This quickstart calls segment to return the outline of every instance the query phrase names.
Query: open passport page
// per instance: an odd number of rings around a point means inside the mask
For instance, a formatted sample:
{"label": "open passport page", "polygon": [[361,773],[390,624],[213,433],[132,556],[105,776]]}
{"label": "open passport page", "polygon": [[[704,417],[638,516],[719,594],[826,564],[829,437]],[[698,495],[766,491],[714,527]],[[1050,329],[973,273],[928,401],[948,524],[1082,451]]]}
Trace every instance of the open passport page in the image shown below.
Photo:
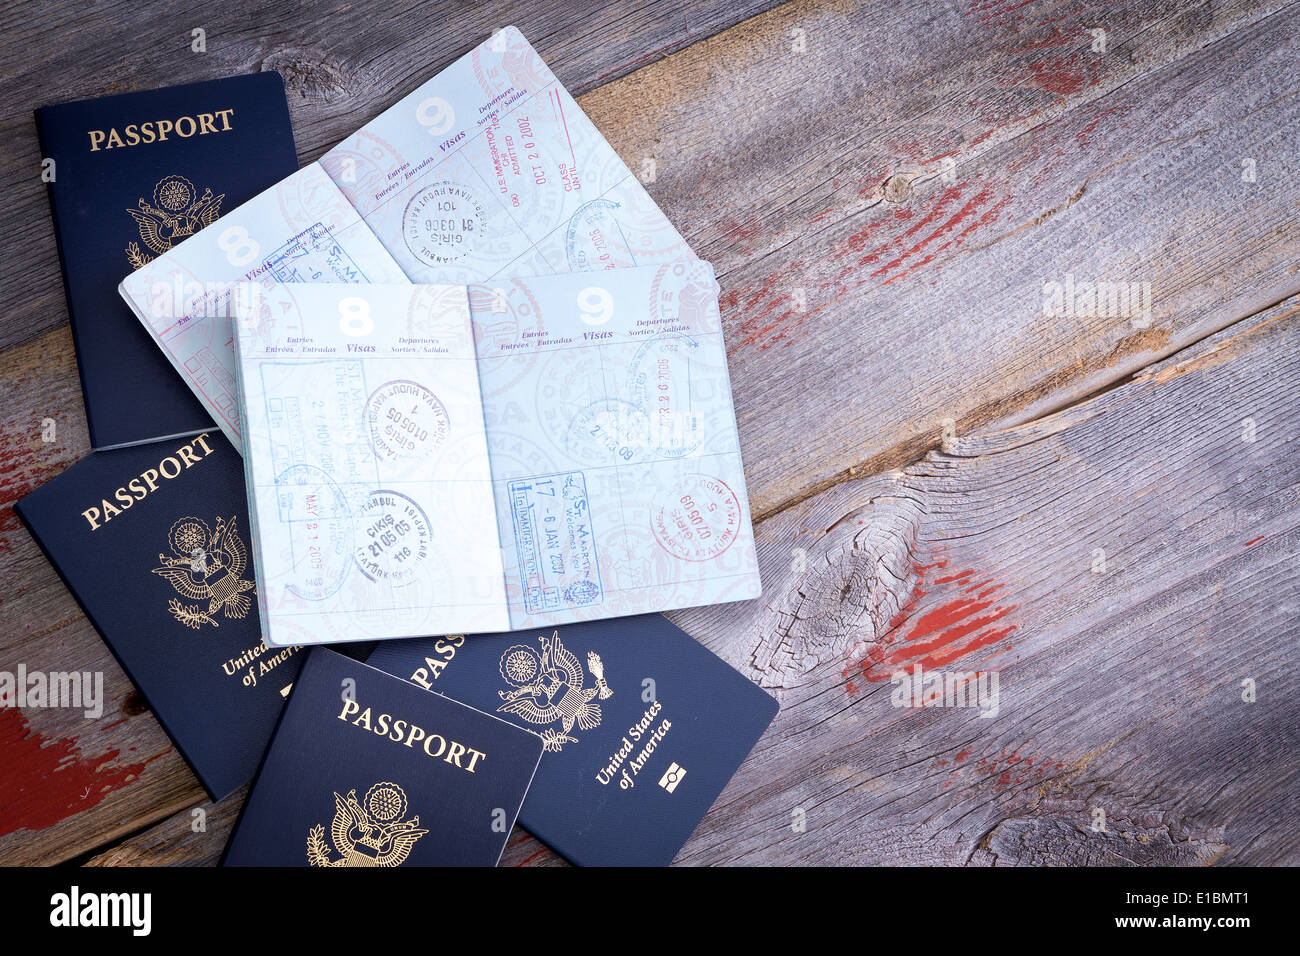
{"label": "open passport page", "polygon": [[240,399],[245,415],[245,464],[264,639],[277,646],[528,628],[754,598],[760,585],[712,270],[705,262],[692,261],[590,274],[571,274],[463,285],[244,284],[233,291]]}
{"label": "open passport page", "polygon": [[314,162],[129,275],[119,286],[123,297],[235,447],[242,448],[229,311],[222,307],[223,282],[247,280],[269,283],[465,283],[497,278],[616,269],[694,259],[680,235],[518,30],[507,26]]}

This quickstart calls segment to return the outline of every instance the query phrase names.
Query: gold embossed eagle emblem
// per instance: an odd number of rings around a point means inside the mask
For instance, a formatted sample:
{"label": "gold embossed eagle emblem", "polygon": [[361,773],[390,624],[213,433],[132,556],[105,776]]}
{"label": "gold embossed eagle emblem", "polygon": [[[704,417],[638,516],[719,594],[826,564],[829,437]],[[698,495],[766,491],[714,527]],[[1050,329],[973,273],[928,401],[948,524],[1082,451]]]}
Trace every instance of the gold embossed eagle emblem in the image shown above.
{"label": "gold embossed eagle emblem", "polygon": [[214,197],[210,189],[206,188],[200,197],[191,181],[182,176],[173,174],[165,177],[154,187],[151,204],[141,197],[136,208],[126,210],[137,223],[141,240],[154,255],[145,255],[137,242],[130,242],[125,250],[133,269],[139,269],[155,257],[171,249],[174,244],[216,221],[219,216],[224,193]]}
{"label": "gold embossed eagle emblem", "polygon": [[[587,664],[596,685],[585,689],[585,674],[577,657],[565,647],[555,630],[552,637],[539,637],[540,651],[530,645],[513,645],[504,652],[499,662],[499,673],[514,689],[497,693],[504,702],[496,711],[518,715],[528,722],[546,727],[541,733],[545,750],[559,753],[565,743],[576,743],[577,739],[569,734],[575,723],[581,730],[592,730],[601,723],[602,713],[599,704],[592,698],[607,699],[614,693],[605,682],[601,658],[593,651],[588,651]],[[561,725],[558,731],[550,725],[557,722]]]}
{"label": "gold embossed eagle emblem", "polygon": [[334,849],[341,855],[337,858],[333,857],[330,846],[326,843],[324,827],[318,824],[309,831],[307,849],[309,865],[325,867],[396,867],[404,862],[419,839],[430,831],[420,828],[418,815],[408,820],[403,819],[408,808],[406,793],[399,785],[387,781],[377,783],[367,792],[363,801],[358,801],[355,789],[349,791],[346,798],[334,793],[336,808],[330,831]]}
{"label": "gold embossed eagle emblem", "polygon": [[250,597],[243,592],[254,591],[254,582],[243,578],[248,560],[246,549],[236,530],[236,520],[233,516],[228,523],[218,516],[214,533],[202,519],[189,516],[174,521],[167,539],[173,555],[159,554],[159,567],[152,572],[164,577],[182,597],[207,604],[189,605],[173,597],[168,608],[177,620],[189,627],[199,629],[204,622],[218,626],[215,616],[219,610],[228,619],[244,618],[251,606]]}

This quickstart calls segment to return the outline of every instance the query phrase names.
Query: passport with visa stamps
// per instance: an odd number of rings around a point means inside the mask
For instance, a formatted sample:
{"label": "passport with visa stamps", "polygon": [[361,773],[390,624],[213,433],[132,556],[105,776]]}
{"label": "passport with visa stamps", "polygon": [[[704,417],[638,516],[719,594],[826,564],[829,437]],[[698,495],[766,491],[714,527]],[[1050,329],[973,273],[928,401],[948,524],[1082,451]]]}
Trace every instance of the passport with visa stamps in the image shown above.
{"label": "passport with visa stamps", "polygon": [[234,391],[234,365],[226,283],[239,280],[272,283],[467,283],[509,277],[620,269],[694,258],[681,236],[518,30],[508,26],[394,105],[314,163],[227,214],[218,224],[201,230],[126,278],[118,289],[151,336],[233,444],[242,449],[243,436]]}
{"label": "passport with visa stamps", "polygon": [[460,285],[244,285],[233,290],[239,386],[246,431],[245,462],[264,637],[270,646],[395,638],[461,631],[498,632],[754,598],[760,585],[712,270],[701,261]]}

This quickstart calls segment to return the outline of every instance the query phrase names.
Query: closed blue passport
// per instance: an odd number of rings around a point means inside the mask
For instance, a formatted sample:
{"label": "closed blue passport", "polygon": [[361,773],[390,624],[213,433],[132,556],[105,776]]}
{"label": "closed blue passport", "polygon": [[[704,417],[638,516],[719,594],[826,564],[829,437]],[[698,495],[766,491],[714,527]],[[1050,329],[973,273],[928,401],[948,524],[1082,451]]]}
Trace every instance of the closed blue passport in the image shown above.
{"label": "closed blue passport", "polygon": [[324,648],[314,648],[307,657],[222,859],[225,866],[494,866],[498,861],[541,757],[542,740],[508,722],[438,695],[428,694],[406,682]]}
{"label": "closed blue passport", "polygon": [[368,662],[424,688],[494,713],[542,736],[546,750],[519,818],[520,824],[571,862],[581,865],[666,865],[671,862],[774,718],[778,702],[661,615],[643,615],[567,625],[547,630],[381,642]]}
{"label": "closed blue passport", "polygon": [[[213,428],[211,418],[116,291],[124,276],[298,169],[282,78],[276,72],[263,73],[44,107],[35,112],[49,194],[92,446],[99,450],[196,433]],[[209,374],[226,374],[214,357]]]}
{"label": "closed blue passport", "polygon": [[194,437],[94,453],[19,501],[14,508],[212,798],[222,798],[252,778],[301,661],[298,648],[267,650],[261,639],[253,571],[248,554],[249,532],[241,455],[215,430]]}

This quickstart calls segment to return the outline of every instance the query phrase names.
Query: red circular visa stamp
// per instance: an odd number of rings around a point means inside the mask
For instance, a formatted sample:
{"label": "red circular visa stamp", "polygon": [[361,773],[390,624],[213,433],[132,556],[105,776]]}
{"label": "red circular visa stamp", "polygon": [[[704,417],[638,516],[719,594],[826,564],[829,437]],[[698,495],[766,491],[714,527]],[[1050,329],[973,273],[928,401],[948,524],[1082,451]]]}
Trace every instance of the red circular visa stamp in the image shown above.
{"label": "red circular visa stamp", "polygon": [[705,561],[718,557],[732,545],[738,536],[741,522],[741,508],[738,499],[726,483],[705,474],[692,473],[687,475],[668,493],[659,497],[652,508],[651,527],[657,542],[670,554],[682,560]]}

